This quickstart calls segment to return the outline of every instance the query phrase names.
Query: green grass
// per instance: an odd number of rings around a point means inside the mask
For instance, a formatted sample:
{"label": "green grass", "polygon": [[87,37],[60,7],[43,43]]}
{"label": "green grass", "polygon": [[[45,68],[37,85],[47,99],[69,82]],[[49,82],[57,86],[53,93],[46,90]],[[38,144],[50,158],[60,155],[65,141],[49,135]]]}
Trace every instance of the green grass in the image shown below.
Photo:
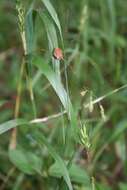
{"label": "green grass", "polygon": [[[126,40],[127,21],[126,16],[126,2],[123,0],[99,0],[91,1],[85,0],[74,1],[62,0],[15,1],[1,0],[0,7],[0,117],[0,189],[27,190],[27,189],[64,190],[125,190],[127,187],[126,175],[127,177],[127,145],[126,141],[127,123],[126,115],[127,105],[127,93]],[[56,46],[62,49],[64,56],[64,60],[58,60],[53,57],[53,53]]]}

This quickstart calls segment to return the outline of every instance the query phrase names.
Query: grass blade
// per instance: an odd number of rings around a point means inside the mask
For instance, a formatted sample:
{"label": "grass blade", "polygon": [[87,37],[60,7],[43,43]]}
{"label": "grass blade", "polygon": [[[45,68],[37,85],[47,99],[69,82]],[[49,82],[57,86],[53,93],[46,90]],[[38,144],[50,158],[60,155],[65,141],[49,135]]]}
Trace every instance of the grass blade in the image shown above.
{"label": "grass blade", "polygon": [[34,61],[33,59],[33,64],[42,72],[49,81],[59,98],[63,106],[67,112],[71,123],[72,129],[70,136],[72,135],[75,139],[77,142],[78,138],[79,128],[78,129],[77,118],[76,113],[75,113],[71,102],[66,91],[65,90],[60,80],[59,79],[58,75],[55,74],[55,73],[48,64],[49,63],[45,63],[41,57],[35,57]]}
{"label": "grass blade", "polygon": [[47,148],[49,152],[54,159],[56,161],[63,172],[63,177],[65,181],[68,186],[69,190],[73,190],[73,189],[69,175],[68,171],[64,162],[61,158],[56,152],[54,149],[49,143],[42,133],[41,134],[38,132],[35,134],[33,134],[33,138],[35,139],[38,144],[42,146],[44,144]]}
{"label": "grass blade", "polygon": [[62,40],[62,33],[60,24],[57,13],[56,12],[54,8],[50,2],[49,0],[41,0],[45,6],[48,11],[50,15],[54,21],[59,31],[61,38]]}
{"label": "grass blade", "polygon": [[27,124],[28,122],[26,120],[22,119],[15,119],[8,121],[1,124],[0,125],[0,134],[1,134],[7,131],[20,125]]}

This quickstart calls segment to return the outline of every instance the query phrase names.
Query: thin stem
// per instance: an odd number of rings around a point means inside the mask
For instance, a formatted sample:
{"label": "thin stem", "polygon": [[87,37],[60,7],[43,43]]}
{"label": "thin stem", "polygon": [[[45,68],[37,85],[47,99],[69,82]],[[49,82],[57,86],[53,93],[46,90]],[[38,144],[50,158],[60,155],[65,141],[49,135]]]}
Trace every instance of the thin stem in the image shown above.
{"label": "thin stem", "polygon": [[65,110],[64,111],[50,116],[42,118],[37,118],[33,120],[30,121],[31,124],[35,124],[48,122],[53,119],[58,118],[62,116],[68,112]]}
{"label": "thin stem", "polygon": [[[127,88],[127,84],[126,84],[122,86],[112,91],[111,91],[108,93],[92,101],[91,100],[91,104],[93,104],[93,105],[100,102],[101,101],[110,96],[116,93],[125,88]],[[85,108],[89,108],[90,105],[88,104],[90,103],[84,105]]]}
{"label": "thin stem", "polygon": [[[18,119],[20,106],[21,99],[22,83],[22,81],[23,75],[27,65],[26,66],[27,62],[26,58],[28,53],[27,52],[26,34],[25,31],[25,9],[21,2],[19,1],[17,1],[16,4],[16,8],[18,12],[19,24],[20,33],[22,41],[23,48],[24,52],[24,55],[20,70],[20,75],[18,84],[17,89],[17,95],[15,108],[14,117]],[[34,118],[36,118],[36,108],[35,104],[33,91],[32,86],[32,82],[29,74],[28,74],[29,88],[30,97],[32,104],[34,114]],[[10,143],[10,147],[11,149],[15,149],[16,148],[17,138],[17,130],[15,127],[13,130],[12,128],[12,133]],[[28,70],[29,72],[29,67]],[[29,65],[29,62],[28,63]]]}
{"label": "thin stem", "polygon": [[26,79],[28,84],[28,88],[30,96],[30,98],[32,106],[34,116],[34,120],[37,116],[37,114],[35,101],[33,89],[31,76],[31,72],[29,64],[31,64],[30,58],[28,56],[28,59],[26,54],[25,58],[26,56]]}
{"label": "thin stem", "polygon": [[29,89],[31,101],[33,109],[34,118],[38,117],[37,116],[36,106],[35,101],[34,95],[32,87],[32,81],[30,77],[29,80]]}
{"label": "thin stem", "polygon": [[[14,118],[18,118],[19,114],[19,111],[21,99],[22,84],[23,73],[24,74],[25,63],[24,59],[23,59],[20,70],[20,75],[18,84],[17,89],[17,94],[15,108],[14,114]],[[15,129],[12,129],[12,134],[10,142],[10,149],[14,149],[16,148],[17,134],[17,128],[13,128]]]}

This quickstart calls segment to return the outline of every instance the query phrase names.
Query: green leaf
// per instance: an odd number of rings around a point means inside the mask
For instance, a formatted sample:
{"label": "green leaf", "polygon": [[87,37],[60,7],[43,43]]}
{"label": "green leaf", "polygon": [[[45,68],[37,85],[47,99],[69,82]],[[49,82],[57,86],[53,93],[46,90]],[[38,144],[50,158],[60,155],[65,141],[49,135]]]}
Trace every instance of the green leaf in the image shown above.
{"label": "green leaf", "polygon": [[78,139],[79,129],[77,121],[77,117],[75,112],[72,106],[72,104],[67,93],[64,88],[59,77],[52,69],[42,58],[38,56],[33,59],[33,63],[45,76],[49,81],[55,91],[61,102],[63,106],[67,112],[71,123],[71,128],[72,130],[70,136],[74,137],[76,141],[80,140]]}
{"label": "green leaf", "polygon": [[60,61],[53,58],[53,52],[56,47],[59,47],[58,42],[57,34],[56,29],[54,25],[54,24],[51,19],[46,13],[47,12],[41,12],[43,11],[39,12],[40,18],[41,18],[43,22],[45,27],[48,40],[50,55],[50,59],[52,60],[52,64],[56,74],[57,75],[59,76],[59,80],[61,80],[60,73]]}
{"label": "green leaf", "polygon": [[13,185],[13,190],[21,190],[21,188],[20,187],[23,182],[25,175],[22,173],[20,173],[16,178],[16,179]]}
{"label": "green leaf", "polygon": [[127,183],[120,183],[119,186],[120,190],[127,190]]}
{"label": "green leaf", "polygon": [[104,184],[98,183],[96,183],[96,190],[112,190],[112,188]]}
{"label": "green leaf", "polygon": [[112,135],[109,140],[109,142],[111,142],[117,139],[127,128],[127,120],[126,119],[122,121],[117,124],[115,129]]}
{"label": "green leaf", "polygon": [[11,129],[20,125],[27,124],[28,122],[26,120],[22,119],[15,119],[13,120],[12,120],[5,122],[1,124],[0,125],[0,134],[1,134]]}
{"label": "green leaf", "polygon": [[68,186],[69,190],[73,190],[71,182],[68,171],[64,162],[54,149],[49,143],[42,133],[41,134],[38,132],[37,132],[32,135],[34,140],[36,140],[36,141],[39,145],[40,147],[44,145],[43,144],[46,146],[49,152],[54,159],[58,164],[58,165],[61,169],[63,171],[62,175],[65,181]]}
{"label": "green leaf", "polygon": [[42,58],[38,57],[35,57],[34,61],[33,59],[33,64],[38,67],[38,68],[45,76],[49,81],[59,98],[65,109],[66,110],[67,110],[68,115],[71,109],[72,111],[72,106],[71,101],[70,101],[68,96],[60,80],[59,79],[59,78],[51,68],[48,64],[49,63],[45,63],[45,62]]}
{"label": "green leaf", "polygon": [[77,141],[79,132],[77,122],[77,117],[75,113],[70,100],[69,95],[66,91],[62,83],[60,69],[60,61],[53,58],[52,53],[54,52],[52,52],[55,47],[58,47],[58,43],[57,34],[55,27],[50,17],[43,11],[39,12],[39,14],[42,20],[46,29],[48,40],[51,57],[50,59],[52,60],[53,69],[49,66],[50,65],[41,59],[43,58],[37,57],[33,60],[33,64],[35,64],[38,68],[45,76],[49,81],[59,98],[65,109],[67,111],[69,120],[70,120],[72,132],[71,130],[70,138],[72,136]]}
{"label": "green leaf", "polygon": [[73,182],[80,183],[86,185],[90,185],[90,181],[89,177],[85,171],[85,169],[81,169],[78,165],[74,164],[73,163],[69,171],[70,176]]}
{"label": "green leaf", "polygon": [[5,100],[0,100],[0,107],[4,105],[7,101]]}
{"label": "green leaf", "polygon": [[52,53],[54,49],[54,48],[58,47],[58,42],[56,30],[54,25],[52,21],[46,13],[47,12],[39,11],[39,15],[44,24],[46,31],[48,40],[50,53],[52,54]]}
{"label": "green leaf", "polygon": [[34,30],[34,13],[36,13],[33,9],[33,2],[27,12],[25,19],[25,28],[26,40],[27,54],[31,54],[34,50],[35,43]]}
{"label": "green leaf", "polygon": [[57,26],[60,34],[62,40],[62,33],[60,24],[57,13],[56,12],[54,8],[50,2],[49,0],[41,0],[45,6],[49,13],[52,18]]}
{"label": "green leaf", "polygon": [[99,158],[102,153],[109,144],[117,140],[117,138],[119,138],[120,137],[123,132],[124,134],[124,132],[127,128],[127,120],[126,119],[124,120],[117,124],[117,125],[114,132],[113,133],[105,142],[98,151],[98,153],[97,151],[93,162],[95,165],[96,162]]}
{"label": "green leaf", "polygon": [[18,169],[27,174],[35,174],[36,172],[40,174],[41,172],[42,163],[41,159],[34,154],[30,152],[24,150],[18,149],[14,149],[16,150],[9,150],[9,157],[11,161]]}
{"label": "green leaf", "polygon": [[[76,183],[87,185],[90,185],[90,180],[86,172],[84,171],[86,170],[81,169],[78,165],[74,164],[73,163],[69,169],[69,173],[71,180],[72,181]],[[54,162],[56,163],[52,165],[49,170],[49,174],[52,176],[59,178],[63,175],[63,171],[59,166],[57,162]]]}

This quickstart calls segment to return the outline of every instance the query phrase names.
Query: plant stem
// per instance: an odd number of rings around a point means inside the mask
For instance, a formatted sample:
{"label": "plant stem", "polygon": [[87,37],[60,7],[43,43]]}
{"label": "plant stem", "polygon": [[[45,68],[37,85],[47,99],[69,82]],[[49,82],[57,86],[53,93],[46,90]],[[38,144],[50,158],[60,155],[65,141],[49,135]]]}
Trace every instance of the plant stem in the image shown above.
{"label": "plant stem", "polygon": [[[33,112],[34,116],[34,119],[36,119],[37,115],[36,107],[34,95],[32,84],[32,80],[30,74],[30,70],[28,67],[27,71],[28,70],[26,77],[26,78],[28,82],[28,87],[31,101],[32,105]],[[30,64],[29,62],[28,64]]]}
{"label": "plant stem", "polygon": [[[18,118],[19,114],[19,111],[21,99],[22,84],[22,79],[24,72],[25,64],[24,57],[23,59],[20,70],[20,75],[18,84],[17,89],[17,94],[15,108],[14,114],[14,118]],[[13,128],[15,129],[12,129],[12,133],[10,143],[10,149],[14,149],[16,148],[17,134],[17,128]]]}
{"label": "plant stem", "polygon": [[[16,4],[16,8],[18,12],[19,24],[20,33],[22,41],[22,42],[24,53],[23,59],[20,70],[20,75],[18,84],[17,89],[17,95],[15,108],[14,117],[18,119],[20,106],[21,97],[22,85],[22,81],[23,75],[27,65],[27,60],[29,65],[29,61],[26,59],[28,54],[27,49],[26,37],[25,26],[25,9],[23,5],[20,1],[17,1]],[[31,78],[29,72],[29,67],[28,70],[28,77],[27,75],[28,80],[30,97],[32,104],[34,114],[34,118],[36,118],[36,108],[35,104],[33,91],[32,87],[32,83]],[[12,133],[10,143],[10,149],[14,149],[16,148],[17,136],[17,130],[15,127],[12,131]]]}
{"label": "plant stem", "polygon": [[34,119],[37,117],[36,108],[35,100],[34,95],[32,82],[31,71],[31,55],[29,54],[25,54],[25,64],[26,78],[27,83],[30,97],[31,102],[32,106]]}

